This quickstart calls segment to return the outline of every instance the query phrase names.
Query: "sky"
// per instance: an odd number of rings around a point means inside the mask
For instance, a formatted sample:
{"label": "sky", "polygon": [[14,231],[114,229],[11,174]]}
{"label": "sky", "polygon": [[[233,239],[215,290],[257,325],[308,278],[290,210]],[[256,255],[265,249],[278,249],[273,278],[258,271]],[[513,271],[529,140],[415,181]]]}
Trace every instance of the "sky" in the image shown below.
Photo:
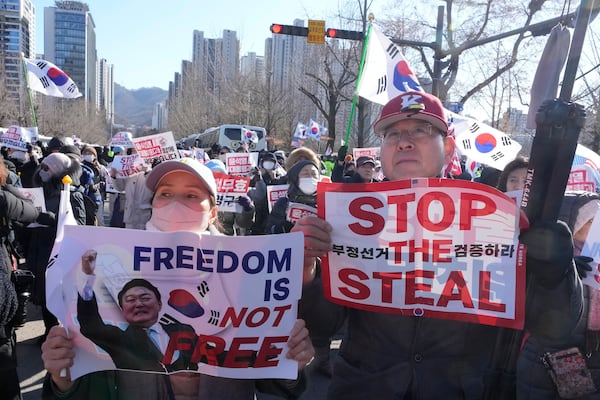
{"label": "sky", "polygon": [[[137,89],[143,87],[158,87],[166,90],[176,71],[180,73],[182,60],[192,60],[193,30],[203,31],[205,38],[220,38],[224,29],[235,30],[240,41],[240,57],[251,51],[264,56],[264,41],[272,35],[269,29],[272,23],[278,23],[292,25],[294,19],[326,19],[326,27],[338,27],[336,16],[339,0],[261,0],[257,1],[229,0],[173,0],[166,2],[142,0],[87,0],[88,5],[96,27],[97,53],[99,58],[104,58],[114,65],[115,82],[129,89]],[[33,0],[36,10],[36,53],[43,54],[44,7],[54,7],[54,0]]]}

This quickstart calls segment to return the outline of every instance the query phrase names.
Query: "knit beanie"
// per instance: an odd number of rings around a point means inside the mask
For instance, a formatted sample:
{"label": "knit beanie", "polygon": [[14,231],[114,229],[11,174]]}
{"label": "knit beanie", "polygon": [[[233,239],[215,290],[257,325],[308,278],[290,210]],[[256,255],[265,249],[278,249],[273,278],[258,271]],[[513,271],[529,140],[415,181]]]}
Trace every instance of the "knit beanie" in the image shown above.
{"label": "knit beanie", "polygon": [[573,233],[577,232],[589,221],[594,218],[600,206],[600,200],[596,199],[588,202],[579,209],[575,223]]}
{"label": "knit beanie", "polygon": [[63,174],[71,165],[71,159],[66,155],[62,153],[51,153],[42,160],[42,164],[44,164],[48,166],[52,172],[53,176],[57,177]]}

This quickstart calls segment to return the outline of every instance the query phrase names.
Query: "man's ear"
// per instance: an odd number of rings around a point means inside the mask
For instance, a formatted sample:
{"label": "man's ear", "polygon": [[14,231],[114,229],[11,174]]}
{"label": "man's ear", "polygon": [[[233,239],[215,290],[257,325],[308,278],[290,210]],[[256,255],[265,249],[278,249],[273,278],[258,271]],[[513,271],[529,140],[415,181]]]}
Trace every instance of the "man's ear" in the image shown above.
{"label": "man's ear", "polygon": [[213,225],[215,222],[218,216],[218,208],[219,207],[215,206],[208,212],[210,212],[209,221],[209,225]]}
{"label": "man's ear", "polygon": [[449,164],[455,154],[456,146],[454,138],[452,136],[448,136],[444,138],[444,156],[445,164]]}

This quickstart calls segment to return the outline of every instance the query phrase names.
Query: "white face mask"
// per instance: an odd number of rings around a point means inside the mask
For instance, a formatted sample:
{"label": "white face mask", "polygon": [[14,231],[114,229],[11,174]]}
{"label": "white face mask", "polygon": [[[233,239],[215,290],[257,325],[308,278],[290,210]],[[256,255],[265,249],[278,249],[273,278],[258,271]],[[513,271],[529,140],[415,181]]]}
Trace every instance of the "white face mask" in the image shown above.
{"label": "white face mask", "polygon": [[196,211],[176,201],[174,201],[160,208],[152,207],[152,215],[150,221],[156,228],[163,232],[184,231],[202,232],[208,229],[210,215],[210,211]]}
{"label": "white face mask", "polygon": [[318,179],[311,177],[309,178],[301,178],[300,177],[298,186],[301,191],[305,194],[310,195],[315,194],[317,190]]}
{"label": "white face mask", "polygon": [[227,156],[226,158],[226,153],[224,154],[219,154],[219,157],[218,157],[220,161],[224,162],[222,163],[226,163]]}
{"label": "white face mask", "polygon": [[262,163],[264,169],[268,170],[272,170],[274,168],[275,164],[273,161],[264,161],[263,164]]}
{"label": "white face mask", "polygon": [[86,161],[90,163],[93,163],[95,159],[94,155],[90,154],[87,154],[82,156],[83,161]]}
{"label": "white face mask", "polygon": [[40,170],[39,173],[40,179],[41,177],[42,182],[49,182],[52,177],[52,173],[49,171]]}

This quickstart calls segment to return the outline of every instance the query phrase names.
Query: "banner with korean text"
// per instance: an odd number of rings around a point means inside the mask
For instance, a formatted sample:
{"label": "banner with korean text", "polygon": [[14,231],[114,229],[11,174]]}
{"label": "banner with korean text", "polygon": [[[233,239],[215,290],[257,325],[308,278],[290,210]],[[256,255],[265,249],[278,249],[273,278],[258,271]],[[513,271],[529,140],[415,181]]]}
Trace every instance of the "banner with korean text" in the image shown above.
{"label": "banner with korean text", "polygon": [[497,190],[488,186],[462,180],[418,179],[368,184],[318,184],[318,214],[333,225],[333,248],[323,260],[323,282],[326,296],[333,302],[351,307],[365,310],[463,321],[514,328],[523,328],[525,283],[524,252],[518,241],[520,212],[514,200]]}

